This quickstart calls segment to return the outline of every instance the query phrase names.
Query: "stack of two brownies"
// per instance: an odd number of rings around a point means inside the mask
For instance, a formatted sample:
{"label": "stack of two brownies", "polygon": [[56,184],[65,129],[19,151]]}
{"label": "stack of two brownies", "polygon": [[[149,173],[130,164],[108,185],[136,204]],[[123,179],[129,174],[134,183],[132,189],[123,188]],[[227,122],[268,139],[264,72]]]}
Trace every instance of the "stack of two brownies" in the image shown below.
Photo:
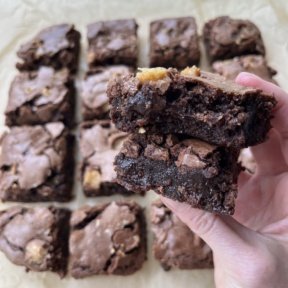
{"label": "stack of two brownies", "polygon": [[115,78],[109,82],[108,93],[111,106],[111,117],[119,130],[132,133],[124,143],[122,150],[117,156],[115,161],[118,183],[133,191],[146,191],[152,188],[159,194],[181,202],[186,202],[192,206],[212,212],[233,215],[235,208],[235,200],[237,196],[237,179],[242,167],[237,163],[240,149],[263,142],[271,126],[270,122],[272,110],[276,103],[274,97],[266,94],[259,90],[240,86],[218,75],[200,71],[197,67],[193,67],[182,70],[159,68],[142,69],[135,76],[131,75]]}

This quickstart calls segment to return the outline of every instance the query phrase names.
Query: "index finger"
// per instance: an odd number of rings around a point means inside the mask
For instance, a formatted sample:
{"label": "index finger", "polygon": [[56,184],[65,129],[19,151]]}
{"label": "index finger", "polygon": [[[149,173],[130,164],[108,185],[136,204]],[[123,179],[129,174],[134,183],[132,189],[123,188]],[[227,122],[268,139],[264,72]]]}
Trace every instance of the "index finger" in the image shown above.
{"label": "index finger", "polygon": [[240,85],[247,86],[257,88],[263,90],[265,93],[273,95],[277,99],[277,104],[274,111],[274,117],[272,120],[272,124],[274,128],[278,131],[283,139],[288,140],[288,94],[282,89],[278,86],[272,83],[268,82],[253,74],[245,72],[241,72],[234,81]]}

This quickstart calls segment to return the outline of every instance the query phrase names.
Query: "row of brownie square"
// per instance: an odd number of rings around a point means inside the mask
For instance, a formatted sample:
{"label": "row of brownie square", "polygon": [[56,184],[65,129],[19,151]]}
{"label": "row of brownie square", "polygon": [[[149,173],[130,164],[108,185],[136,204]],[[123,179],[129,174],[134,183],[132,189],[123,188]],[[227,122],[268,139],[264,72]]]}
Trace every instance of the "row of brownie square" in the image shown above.
{"label": "row of brownie square", "polygon": [[[71,213],[68,209],[49,207],[42,207],[28,208],[16,206],[0,212],[0,249],[14,264],[24,266],[27,271],[49,271],[58,273],[61,277],[65,276],[68,270],[75,279],[100,274],[130,275],[140,269],[147,258],[146,222],[143,210],[135,201],[116,201],[112,202],[91,207],[85,206]],[[171,268],[188,269],[213,268],[212,252],[205,242],[198,237],[167,208],[158,200],[151,204],[151,213],[152,231],[154,235],[153,246],[154,255],[166,271]]]}
{"label": "row of brownie square", "polygon": [[[80,33],[74,29],[72,25],[64,24],[49,27],[39,32],[32,40],[21,46],[17,54],[21,58],[23,63],[16,63],[19,69],[26,72],[17,76],[11,87],[9,101],[6,111],[8,125],[31,124],[37,124],[54,121],[63,121],[68,124],[73,116],[74,89],[68,71],[76,72],[80,47]],[[135,68],[137,63],[137,22],[131,18],[122,20],[101,21],[88,25],[87,33],[88,43],[88,54],[87,58],[89,70],[83,84],[82,101],[83,120],[100,119],[107,118],[109,110],[105,93],[107,82],[112,74],[128,73],[131,68]],[[249,54],[259,54],[247,60],[235,59],[233,64],[238,66],[236,73],[244,66],[261,66],[262,76],[270,78],[275,72],[268,67],[262,57],[265,53],[264,44],[259,30],[251,21],[234,19],[224,16],[209,21],[204,25],[203,36],[208,56],[211,61]],[[158,66],[182,68],[200,63],[200,56],[196,21],[193,17],[182,17],[157,20],[150,23],[150,67]],[[221,73],[221,68],[218,63],[214,68]],[[109,65],[121,65],[114,67],[100,67]],[[54,70],[65,69],[60,73]],[[34,71],[42,67],[39,71]]]}
{"label": "row of brownie square", "polygon": [[265,57],[265,46],[260,31],[256,25],[249,20],[233,19],[227,16],[220,16],[205,23],[203,30],[204,43],[206,47],[206,52],[212,66],[212,70],[230,80],[234,80],[240,72],[249,72],[255,74],[268,81],[276,83],[272,78],[276,73],[276,71],[268,66]]}
{"label": "row of brownie square", "polygon": [[[61,121],[42,125],[26,126],[19,126],[11,127],[9,131],[4,134],[1,140],[1,144],[2,152],[0,156],[0,200],[5,201],[30,202],[47,201],[58,201],[63,202],[72,200],[72,192],[74,168],[74,137],[64,125]],[[96,121],[85,122],[80,125],[80,150],[82,159],[81,162],[81,179],[84,192],[86,196],[107,196],[117,194],[121,194],[127,196],[134,193],[115,183],[114,158],[119,151],[127,134],[116,129],[114,125],[108,120],[102,120]]]}

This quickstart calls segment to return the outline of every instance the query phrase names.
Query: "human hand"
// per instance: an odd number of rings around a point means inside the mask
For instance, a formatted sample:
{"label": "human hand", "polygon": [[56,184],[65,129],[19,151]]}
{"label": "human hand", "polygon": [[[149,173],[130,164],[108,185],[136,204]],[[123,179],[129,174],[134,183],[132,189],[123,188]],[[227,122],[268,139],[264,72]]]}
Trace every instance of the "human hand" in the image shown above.
{"label": "human hand", "polygon": [[255,75],[243,72],[239,74],[235,81],[239,84],[258,88],[275,96],[278,102],[272,122],[273,127],[269,134],[269,139],[264,143],[251,148],[254,157],[257,165],[256,171],[253,175],[243,172],[239,175],[238,184],[239,190],[236,202],[236,210],[233,217],[213,214],[208,212],[193,208],[186,204],[162,197],[162,201],[185,223],[209,245],[213,251],[215,270],[215,283],[217,288],[243,288],[281,288],[288,287],[288,154],[288,94],[276,85],[265,81]]}

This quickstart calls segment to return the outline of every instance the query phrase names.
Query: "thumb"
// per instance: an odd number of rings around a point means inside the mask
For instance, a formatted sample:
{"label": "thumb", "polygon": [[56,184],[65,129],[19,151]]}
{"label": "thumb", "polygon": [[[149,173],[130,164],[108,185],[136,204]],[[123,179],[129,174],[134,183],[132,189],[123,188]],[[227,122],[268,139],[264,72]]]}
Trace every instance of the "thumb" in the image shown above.
{"label": "thumb", "polygon": [[239,223],[230,216],[219,215],[191,207],[190,205],[183,203],[177,202],[162,196],[161,199],[164,204],[175,213],[177,217],[189,227],[193,232],[199,236],[210,246],[214,253],[221,254],[223,258],[231,258],[239,253],[239,249],[243,249],[244,247],[251,246],[255,232],[245,227]]}

